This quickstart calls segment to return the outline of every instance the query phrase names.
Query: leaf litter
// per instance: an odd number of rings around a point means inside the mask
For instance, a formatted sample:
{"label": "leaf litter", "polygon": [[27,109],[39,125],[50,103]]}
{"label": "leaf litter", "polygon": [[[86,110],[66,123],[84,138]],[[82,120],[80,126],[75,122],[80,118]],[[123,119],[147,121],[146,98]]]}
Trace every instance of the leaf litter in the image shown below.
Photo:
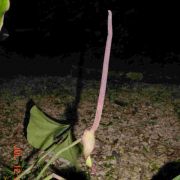
{"label": "leaf litter", "polygon": [[[140,83],[134,84],[133,88],[127,84],[120,85],[116,85],[109,83],[108,87],[100,126],[96,134],[96,146],[92,156],[96,170],[96,174],[91,174],[91,180],[101,179],[105,179],[109,180],[114,179],[151,179],[154,174],[156,174],[161,166],[168,162],[178,161],[180,156],[180,120],[178,115],[180,104],[179,96],[173,94],[178,93],[179,85],[147,84]],[[26,159],[31,153],[33,149],[28,143],[23,132],[23,121],[26,109],[26,104],[31,97],[40,108],[45,112],[56,119],[60,119],[64,117],[64,112],[67,104],[73,102],[75,95],[75,79],[71,78],[49,77],[32,78],[24,77],[18,77],[9,82],[2,84],[0,90],[0,126],[1,130],[0,141],[0,159],[5,163],[1,164],[0,170],[3,171],[3,164],[13,167],[13,146],[15,145],[21,148],[23,151],[22,159]],[[98,94],[98,81],[83,81],[84,87],[81,95],[81,99],[77,110],[78,114],[78,120],[74,128],[75,137],[80,137],[86,128],[91,126],[94,119],[96,105]],[[85,164],[84,159],[80,157],[80,169],[87,171]],[[63,164],[61,160],[57,160],[55,164],[58,168]],[[32,158],[30,164],[36,159]],[[51,83],[51,87],[46,85]]]}

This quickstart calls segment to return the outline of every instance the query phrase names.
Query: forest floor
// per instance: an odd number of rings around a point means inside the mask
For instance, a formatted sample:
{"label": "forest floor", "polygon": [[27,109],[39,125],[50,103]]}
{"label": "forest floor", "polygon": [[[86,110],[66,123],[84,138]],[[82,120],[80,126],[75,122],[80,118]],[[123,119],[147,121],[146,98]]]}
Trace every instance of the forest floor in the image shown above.
{"label": "forest floor", "polygon": [[[80,165],[83,171],[89,173],[92,180],[100,179],[105,180],[146,180],[151,179],[159,172],[156,178],[166,176],[170,179],[180,170],[180,85],[136,83],[114,83],[108,82],[106,97],[101,122],[96,134],[96,146],[92,156],[96,171],[95,173],[91,173],[85,166],[84,158],[80,158]],[[33,99],[37,106],[41,108],[44,112],[57,119],[61,119],[63,117],[67,104],[72,104],[76,95],[76,79],[71,77],[53,77],[49,76],[45,77],[30,77],[20,76],[11,80],[1,82],[0,89],[0,162],[1,180],[9,172],[8,167],[12,170],[14,165],[13,148],[15,145],[23,150],[21,161],[22,162],[29,156],[33,149],[28,143],[23,132],[23,122],[26,110],[26,105],[29,99]],[[99,90],[99,81],[86,80],[82,82],[83,86],[77,111],[78,113],[78,120],[75,126],[74,131],[76,138],[80,137],[86,128],[91,126],[95,115],[96,108]],[[56,166],[60,163],[58,159]]]}

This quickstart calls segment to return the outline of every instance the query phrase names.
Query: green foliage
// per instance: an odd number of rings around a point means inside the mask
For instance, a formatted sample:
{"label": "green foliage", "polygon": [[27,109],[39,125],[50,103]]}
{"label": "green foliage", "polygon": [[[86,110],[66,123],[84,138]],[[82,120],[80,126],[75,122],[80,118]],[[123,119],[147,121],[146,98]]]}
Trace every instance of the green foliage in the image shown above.
{"label": "green foliage", "polygon": [[38,148],[45,149],[49,147],[54,141],[54,139],[57,134],[61,134],[69,128],[69,125],[65,124],[60,124],[52,120],[48,117],[41,111],[35,106],[33,106],[30,112],[30,120],[27,129],[27,137],[28,141],[33,147]]}
{"label": "green foliage", "polygon": [[143,74],[138,72],[130,72],[126,74],[126,77],[131,80],[136,81],[141,81],[143,78]]}
{"label": "green foliage", "polygon": [[[27,129],[27,137],[28,141],[33,147],[44,150],[50,147],[50,149],[53,148],[53,152],[55,153],[71,144],[72,144],[72,136],[70,126],[69,124],[61,123],[56,122],[50,118],[41,111],[35,106],[34,105],[31,109],[30,114],[30,118],[29,123]],[[60,158],[61,157],[69,161],[74,165],[76,164],[77,154],[78,156],[78,151],[77,146],[76,146],[60,154]],[[58,141],[62,141],[59,144]]]}
{"label": "green foliage", "polygon": [[[4,167],[1,172],[2,177],[13,177],[14,175],[14,174],[13,170],[7,167]],[[1,176],[0,175],[0,177],[1,177]]]}
{"label": "green foliage", "polygon": [[[74,165],[76,165],[77,158],[79,154],[79,148],[77,146],[73,146],[72,148],[65,151],[60,154],[59,157],[63,157],[64,158],[70,162]],[[56,154],[58,152],[62,149],[66,148],[67,147],[71,144],[72,144],[73,141],[71,132],[70,130],[63,136],[66,136],[63,142],[57,145],[57,146],[54,150],[53,152]]]}
{"label": "green foliage", "polygon": [[175,180],[180,180],[180,175],[179,175],[174,178],[172,179]]}
{"label": "green foliage", "polygon": [[10,5],[10,4],[9,0],[0,0],[0,32],[1,30],[3,25],[4,17],[5,12],[9,9]]}

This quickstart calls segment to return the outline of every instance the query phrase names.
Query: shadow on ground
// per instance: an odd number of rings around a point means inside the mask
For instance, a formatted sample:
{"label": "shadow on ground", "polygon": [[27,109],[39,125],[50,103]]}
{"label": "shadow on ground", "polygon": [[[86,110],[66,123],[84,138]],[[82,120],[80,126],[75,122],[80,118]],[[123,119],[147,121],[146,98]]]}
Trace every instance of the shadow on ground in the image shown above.
{"label": "shadow on ground", "polygon": [[54,173],[59,174],[57,175],[61,176],[67,180],[76,180],[74,179],[81,180],[87,180],[90,178],[88,178],[86,173],[82,171],[78,171],[77,169],[73,167],[69,168],[64,168],[60,169],[60,170],[55,167],[56,166],[51,166],[51,170],[52,169]]}
{"label": "shadow on ground", "polygon": [[[77,76],[76,90],[76,94],[73,102],[69,104],[66,105],[66,107],[63,118],[64,117],[65,119],[61,120],[71,125],[72,131],[73,133],[75,123],[79,120],[77,109],[81,98],[81,94],[83,86],[82,80],[83,76],[83,71],[81,67],[83,66],[84,60],[83,58],[84,54],[83,52],[81,55],[81,57],[78,65],[79,67],[79,68]],[[53,166],[51,168],[56,174],[60,175],[68,180],[71,179],[87,180],[87,174],[84,172],[78,170],[74,167],[68,168],[58,169]],[[27,128],[29,123],[30,117],[30,111],[31,109],[35,104],[33,100],[29,100],[29,101],[26,106],[26,111],[24,121],[23,123],[24,127],[23,132],[24,130],[24,135],[26,138],[27,140]],[[27,164],[31,158],[39,151],[34,149],[26,159],[25,160]],[[57,122],[58,122],[58,120],[51,117],[47,114],[44,111],[43,113],[51,119]],[[74,134],[73,135],[73,140],[76,140]]]}
{"label": "shadow on ground", "polygon": [[154,177],[150,180],[171,180],[180,174],[180,162],[168,162],[168,163],[161,167],[157,174],[153,176]]}

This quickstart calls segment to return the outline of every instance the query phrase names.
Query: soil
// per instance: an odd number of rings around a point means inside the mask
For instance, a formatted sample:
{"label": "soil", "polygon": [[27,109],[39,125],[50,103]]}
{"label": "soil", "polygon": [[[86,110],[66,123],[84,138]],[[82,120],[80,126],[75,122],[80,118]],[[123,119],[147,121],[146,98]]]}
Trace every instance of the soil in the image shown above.
{"label": "soil", "polygon": [[[91,180],[145,180],[151,179],[157,175],[167,163],[178,164],[175,174],[175,176],[180,169],[180,86],[172,84],[170,85],[166,84],[130,83],[117,83],[109,81],[108,84],[104,107],[101,122],[96,134],[96,146],[92,155],[94,171],[92,171],[86,167],[83,157],[80,158],[80,166],[82,171],[90,176]],[[23,153],[20,162],[26,161],[34,149],[28,143],[23,132],[23,122],[26,110],[26,105],[30,98],[45,112],[49,115],[57,119],[64,118],[64,113],[68,104],[72,104],[75,99],[76,93],[76,79],[69,76],[65,77],[52,76],[32,77],[19,76],[11,80],[1,82],[0,91],[0,165],[1,177],[3,180],[3,174],[7,174],[7,166],[12,170],[15,164],[13,153],[14,146],[21,148]],[[95,114],[99,88],[99,81],[86,80],[82,82],[82,89],[77,110],[78,114],[74,129],[74,133],[77,138],[81,137],[85,129],[92,125]],[[57,160],[54,165],[59,169],[60,160]],[[171,169],[165,173],[167,175],[175,172]],[[36,159],[32,157],[28,163],[32,163]]]}

